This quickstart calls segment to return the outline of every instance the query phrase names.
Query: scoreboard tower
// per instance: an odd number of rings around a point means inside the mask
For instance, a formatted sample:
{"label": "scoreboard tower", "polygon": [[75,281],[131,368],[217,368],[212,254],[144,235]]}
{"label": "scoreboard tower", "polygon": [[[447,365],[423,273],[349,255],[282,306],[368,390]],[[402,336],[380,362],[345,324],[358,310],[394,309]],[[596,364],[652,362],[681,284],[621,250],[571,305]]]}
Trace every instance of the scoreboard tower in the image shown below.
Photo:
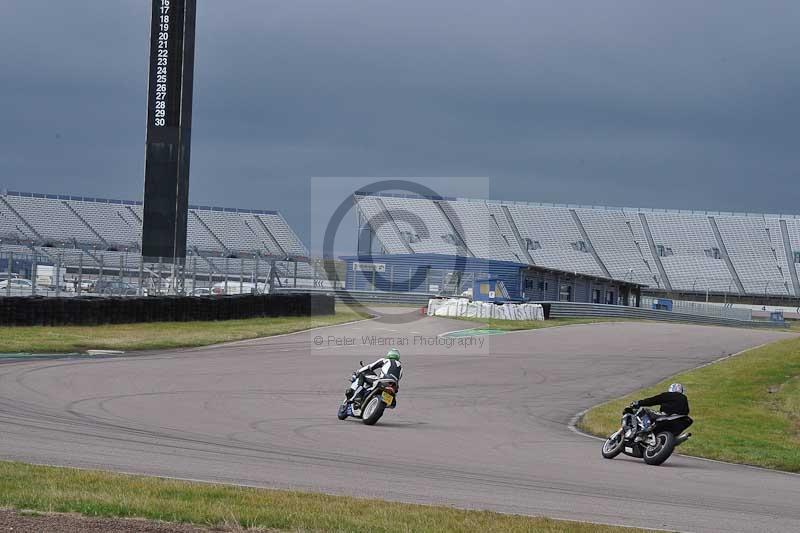
{"label": "scoreboard tower", "polygon": [[196,0],[152,0],[145,173],[142,231],[142,256],[147,260],[181,264],[185,262],[188,209],[188,198],[195,35]]}

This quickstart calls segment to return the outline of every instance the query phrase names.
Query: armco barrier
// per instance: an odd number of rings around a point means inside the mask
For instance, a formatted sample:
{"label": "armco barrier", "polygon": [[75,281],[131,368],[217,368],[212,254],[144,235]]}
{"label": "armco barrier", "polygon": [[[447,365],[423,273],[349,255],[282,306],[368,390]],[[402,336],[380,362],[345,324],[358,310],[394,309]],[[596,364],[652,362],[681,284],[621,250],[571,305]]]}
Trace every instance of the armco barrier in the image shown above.
{"label": "armco barrier", "polygon": [[335,301],[332,296],[321,294],[271,294],[216,297],[205,297],[83,298],[8,297],[0,298],[0,326],[58,325],[87,325],[174,321],[211,321],[260,317],[325,315],[335,313]]}
{"label": "armco barrier", "polygon": [[386,304],[409,305],[427,305],[429,299],[435,295],[431,294],[408,292],[366,291],[358,291],[323,289],[277,288],[276,288],[272,290],[274,294],[291,294],[301,292],[305,294],[328,294],[334,296],[337,301],[350,304]]}
{"label": "armco barrier", "polygon": [[[730,307],[723,304],[708,303],[671,299],[673,312],[714,317],[727,318],[731,318],[748,321],[752,320],[752,311],[748,309]],[[648,296],[641,296],[641,307],[644,309],[652,309],[656,299]]]}
{"label": "armco barrier", "polygon": [[648,320],[652,320],[723,326],[770,328],[783,326],[781,323],[754,320],[750,321],[731,318],[713,317],[669,311],[622,306],[565,302],[537,302],[542,304],[545,309],[545,318],[590,317],[612,317]]}

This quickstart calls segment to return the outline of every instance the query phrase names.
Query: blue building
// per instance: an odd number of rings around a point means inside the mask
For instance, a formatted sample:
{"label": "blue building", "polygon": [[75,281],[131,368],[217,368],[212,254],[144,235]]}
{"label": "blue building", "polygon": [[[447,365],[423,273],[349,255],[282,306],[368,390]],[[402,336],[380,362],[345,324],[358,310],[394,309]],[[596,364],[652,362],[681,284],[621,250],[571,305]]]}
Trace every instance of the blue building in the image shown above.
{"label": "blue building", "polygon": [[351,256],[341,257],[346,263],[346,288],[350,290],[367,291],[412,292],[434,295],[457,296],[472,288],[474,280],[494,278],[502,281],[511,299],[525,301],[565,301],[639,306],[640,285],[633,283],[599,277],[567,272],[514,262],[469,257],[434,254],[383,254],[378,255]]}

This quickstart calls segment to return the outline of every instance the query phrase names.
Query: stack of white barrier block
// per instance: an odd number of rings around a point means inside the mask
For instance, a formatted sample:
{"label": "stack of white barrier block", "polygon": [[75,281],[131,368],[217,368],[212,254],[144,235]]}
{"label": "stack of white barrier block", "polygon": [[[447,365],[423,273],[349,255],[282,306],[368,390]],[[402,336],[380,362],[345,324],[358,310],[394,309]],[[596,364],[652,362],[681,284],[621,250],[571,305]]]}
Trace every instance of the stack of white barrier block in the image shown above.
{"label": "stack of white barrier block", "polygon": [[544,314],[542,306],[538,304],[513,304],[509,303],[501,304],[473,301],[463,298],[452,298],[448,299],[429,299],[427,311],[427,316],[450,317],[481,318],[512,320],[544,320]]}

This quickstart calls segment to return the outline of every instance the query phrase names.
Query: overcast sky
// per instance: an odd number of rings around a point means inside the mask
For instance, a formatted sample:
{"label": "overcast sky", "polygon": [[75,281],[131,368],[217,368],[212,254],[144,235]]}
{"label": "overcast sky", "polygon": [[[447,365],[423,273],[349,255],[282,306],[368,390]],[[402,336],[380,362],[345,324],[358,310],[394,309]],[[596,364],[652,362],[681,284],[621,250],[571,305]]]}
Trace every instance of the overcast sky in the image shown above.
{"label": "overcast sky", "polygon": [[[328,177],[486,176],[491,198],[551,202],[766,212],[800,212],[800,1],[608,2],[314,0],[199,0],[190,199],[191,203],[280,210],[308,243],[312,211],[341,203],[335,185],[313,195],[311,177]],[[142,199],[150,0],[0,0],[0,185],[12,190]],[[435,181],[435,189],[446,195],[476,195],[486,182],[453,178]]]}

